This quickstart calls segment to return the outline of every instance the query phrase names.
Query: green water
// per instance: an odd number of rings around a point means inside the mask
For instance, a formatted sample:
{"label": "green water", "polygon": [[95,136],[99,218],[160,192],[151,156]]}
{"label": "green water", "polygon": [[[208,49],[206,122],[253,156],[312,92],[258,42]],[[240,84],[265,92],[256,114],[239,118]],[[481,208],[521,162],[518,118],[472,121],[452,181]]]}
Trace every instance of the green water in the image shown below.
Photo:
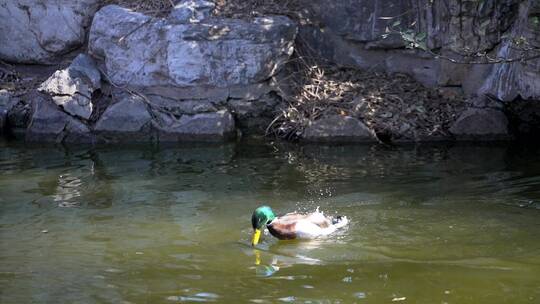
{"label": "green water", "polygon": [[[0,143],[0,303],[175,303],[179,302],[264,303],[540,303],[540,149],[511,146],[415,146],[388,148],[378,146],[296,147],[246,143],[217,146],[194,145],[154,148],[150,147],[73,149]],[[329,238],[305,242],[278,242],[266,234],[257,250],[249,246],[251,211],[263,202],[270,205],[279,213],[314,210],[319,206],[325,213],[346,215],[351,222],[348,228]]]}

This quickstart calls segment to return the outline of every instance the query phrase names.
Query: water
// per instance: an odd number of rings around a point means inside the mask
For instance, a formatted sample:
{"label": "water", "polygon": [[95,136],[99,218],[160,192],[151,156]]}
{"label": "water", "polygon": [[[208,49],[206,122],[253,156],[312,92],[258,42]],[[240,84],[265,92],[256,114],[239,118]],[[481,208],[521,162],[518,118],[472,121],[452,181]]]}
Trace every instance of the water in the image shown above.
{"label": "water", "polygon": [[[153,147],[69,149],[0,143],[0,303],[180,303],[184,302],[259,303],[540,303],[540,149],[509,146],[411,146],[396,148],[368,146],[321,147],[315,146],[293,147],[248,143],[221,145],[193,145],[157,148]],[[263,203],[269,204],[279,213],[320,208],[327,213],[347,215],[351,222],[348,228],[329,238],[306,242],[278,242],[266,234],[257,250],[249,246],[251,211]]]}

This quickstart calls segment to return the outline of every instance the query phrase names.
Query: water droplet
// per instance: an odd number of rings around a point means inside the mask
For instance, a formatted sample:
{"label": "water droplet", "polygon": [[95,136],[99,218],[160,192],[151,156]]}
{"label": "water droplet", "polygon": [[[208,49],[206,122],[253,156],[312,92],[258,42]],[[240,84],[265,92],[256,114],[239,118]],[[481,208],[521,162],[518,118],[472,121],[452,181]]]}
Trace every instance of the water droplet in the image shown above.
{"label": "water droplet", "polygon": [[354,294],[354,298],[355,297],[359,299],[363,299],[366,298],[366,294],[363,292],[358,292]]}
{"label": "water droplet", "polygon": [[280,301],[285,302],[295,302],[296,300],[297,299],[293,296],[291,296],[287,297],[279,298]]}

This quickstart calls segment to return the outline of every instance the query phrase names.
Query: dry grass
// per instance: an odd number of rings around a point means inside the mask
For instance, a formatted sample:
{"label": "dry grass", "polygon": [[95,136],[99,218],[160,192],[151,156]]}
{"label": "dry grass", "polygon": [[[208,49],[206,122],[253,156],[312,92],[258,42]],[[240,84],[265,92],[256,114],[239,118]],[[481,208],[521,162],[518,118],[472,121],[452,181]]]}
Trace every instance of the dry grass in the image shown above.
{"label": "dry grass", "polygon": [[300,137],[308,124],[324,115],[335,114],[357,117],[376,132],[382,140],[421,140],[428,137],[445,137],[449,127],[463,109],[464,103],[463,97],[458,94],[448,94],[435,89],[426,88],[409,76],[402,74],[389,75],[370,71],[365,71],[352,67],[345,67],[325,61],[309,52],[297,42],[295,54],[287,67],[287,76],[279,81],[283,89],[281,94],[288,104],[267,129],[268,134],[289,140],[294,140]]}
{"label": "dry grass", "polygon": [[163,16],[169,13],[174,6],[174,0],[101,0],[101,4],[102,6],[114,4],[131,9],[135,11],[143,13],[149,15],[158,17],[159,16]]}

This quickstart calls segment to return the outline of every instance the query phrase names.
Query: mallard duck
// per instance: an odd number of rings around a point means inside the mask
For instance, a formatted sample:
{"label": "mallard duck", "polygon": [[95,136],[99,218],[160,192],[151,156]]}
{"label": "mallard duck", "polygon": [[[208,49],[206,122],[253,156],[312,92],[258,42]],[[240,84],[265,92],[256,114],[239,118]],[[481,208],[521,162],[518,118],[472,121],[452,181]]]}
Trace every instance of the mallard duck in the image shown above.
{"label": "mallard duck", "polygon": [[254,231],[252,241],[253,246],[257,245],[264,227],[268,228],[269,232],[275,237],[281,240],[300,239],[313,239],[322,236],[328,235],[347,225],[349,220],[344,216],[339,216],[332,218],[326,217],[323,213],[318,210],[309,214],[291,213],[286,214],[277,218],[271,208],[267,206],[261,206],[254,211],[251,220]]}

